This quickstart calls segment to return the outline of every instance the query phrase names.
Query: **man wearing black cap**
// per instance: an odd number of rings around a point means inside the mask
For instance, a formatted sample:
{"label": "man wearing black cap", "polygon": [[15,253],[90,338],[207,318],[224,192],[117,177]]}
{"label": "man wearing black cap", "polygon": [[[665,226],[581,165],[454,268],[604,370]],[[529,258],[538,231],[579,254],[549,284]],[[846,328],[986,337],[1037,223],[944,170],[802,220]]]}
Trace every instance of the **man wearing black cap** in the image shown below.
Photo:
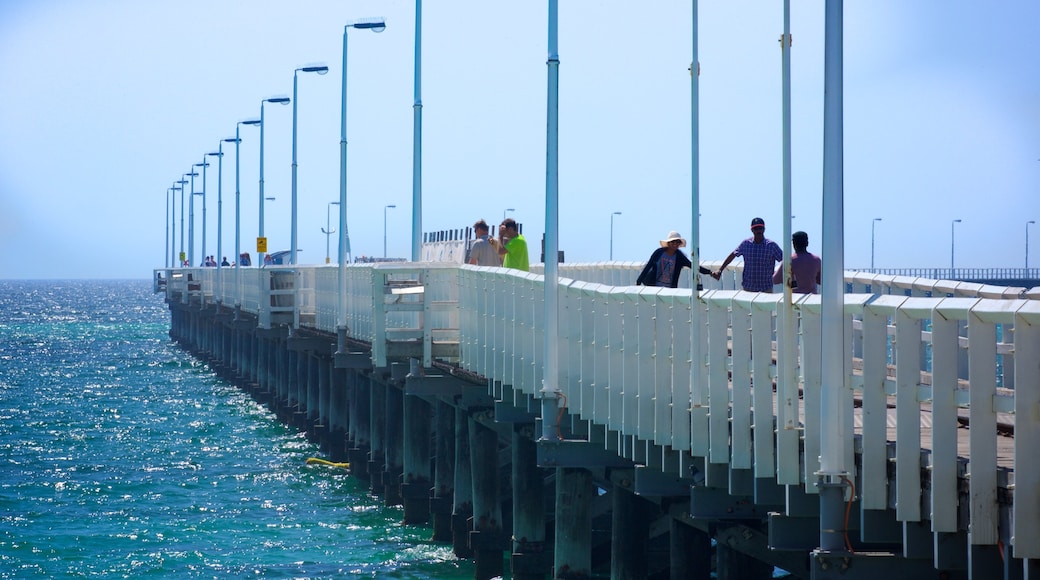
{"label": "man wearing black cap", "polygon": [[753,237],[743,240],[738,246],[724,261],[720,268],[711,274],[716,280],[720,279],[722,273],[733,259],[739,256],[743,256],[744,260],[742,279],[742,289],[751,292],[772,292],[774,267],[775,263],[783,260],[782,249],[774,242],[764,237],[765,226],[763,218],[756,217],[751,222],[751,229]]}

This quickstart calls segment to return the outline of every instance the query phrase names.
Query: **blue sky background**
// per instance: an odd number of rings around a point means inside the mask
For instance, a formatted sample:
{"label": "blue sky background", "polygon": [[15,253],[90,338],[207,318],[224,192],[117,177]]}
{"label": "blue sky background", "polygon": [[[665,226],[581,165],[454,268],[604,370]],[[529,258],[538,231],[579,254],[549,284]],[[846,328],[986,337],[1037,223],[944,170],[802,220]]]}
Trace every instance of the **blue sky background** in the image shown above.
{"label": "blue sky background", "polygon": [[[0,12],[0,278],[145,278],[164,263],[167,188],[234,132],[236,121],[258,116],[262,98],[291,94],[294,68],[319,61],[330,66],[330,74],[299,77],[298,127],[300,263],[324,262],[327,203],[338,199],[342,25],[367,16],[387,17],[385,33],[349,32],[349,228],[354,256],[382,254],[384,205],[397,204],[387,212],[389,254],[404,257],[410,252],[414,4],[395,0],[274,2],[264,1],[2,0]],[[983,2],[963,0],[850,0],[845,3],[845,266],[869,266],[872,218],[877,217],[877,267],[948,267],[951,221],[956,218],[957,267],[1022,267],[1026,222],[1040,217],[1040,3],[1030,0]],[[670,229],[690,234],[690,2],[670,1],[562,0],[560,4],[560,246],[569,262],[606,260],[610,251],[610,215],[614,210],[614,259],[643,261]],[[462,228],[481,217],[495,224],[509,207],[535,246],[544,229],[546,75],[546,2],[425,2],[423,18],[424,230]],[[764,217],[769,237],[781,241],[781,1],[700,1],[702,258],[721,261],[747,234],[751,217]],[[793,7],[793,228],[810,232],[810,250],[821,249],[823,0],[797,0]],[[291,107],[266,105],[265,162],[266,230],[272,251],[290,246]],[[241,128],[242,247],[252,251],[258,227],[258,130]],[[229,146],[223,173],[224,255],[234,248],[234,147]],[[207,251],[216,255],[217,166],[207,170]],[[1040,265],[1040,227],[1030,229],[1034,265]],[[201,198],[196,198],[196,254],[201,253]]]}

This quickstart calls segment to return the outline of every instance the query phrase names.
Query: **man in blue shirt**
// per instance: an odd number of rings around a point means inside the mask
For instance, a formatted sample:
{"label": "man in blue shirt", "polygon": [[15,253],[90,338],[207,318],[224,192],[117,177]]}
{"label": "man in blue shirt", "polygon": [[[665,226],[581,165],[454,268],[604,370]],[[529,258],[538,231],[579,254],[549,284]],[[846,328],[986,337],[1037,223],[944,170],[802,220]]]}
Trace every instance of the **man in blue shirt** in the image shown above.
{"label": "man in blue shirt", "polygon": [[743,240],[738,246],[724,261],[720,268],[711,274],[716,280],[720,279],[722,273],[733,259],[739,256],[744,258],[742,281],[743,290],[751,292],[772,292],[773,286],[773,276],[775,263],[783,260],[782,249],[774,242],[764,237],[765,226],[763,218],[755,217],[750,224],[753,237]]}

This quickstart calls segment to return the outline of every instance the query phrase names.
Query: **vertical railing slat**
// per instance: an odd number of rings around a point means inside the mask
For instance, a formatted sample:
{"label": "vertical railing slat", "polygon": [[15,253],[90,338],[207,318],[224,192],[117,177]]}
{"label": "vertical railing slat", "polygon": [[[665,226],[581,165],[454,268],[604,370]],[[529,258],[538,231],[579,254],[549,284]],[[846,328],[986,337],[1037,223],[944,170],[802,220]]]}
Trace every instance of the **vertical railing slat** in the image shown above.
{"label": "vertical railing slat", "polygon": [[772,342],[773,313],[777,305],[776,297],[771,294],[761,294],[755,301],[751,315],[753,367],[753,393],[754,470],[756,478],[776,478],[776,472],[774,468],[774,427],[775,423],[773,378],[774,374]]}
{"label": "vertical railing slat", "polygon": [[729,371],[727,365],[729,359],[728,350],[729,306],[735,291],[715,291],[708,301],[709,341],[709,439],[708,457],[711,463],[728,463],[730,454],[729,445]]}
{"label": "vertical railing slat", "polygon": [[[1015,491],[1013,510],[1013,544],[1015,558],[1040,559],[1040,463],[1036,459],[1036,444],[1040,439],[1040,301],[1032,300],[1019,309],[1015,317],[1014,348],[1019,355],[1016,360],[1015,371],[1015,395],[1016,435],[1014,447]],[[1017,461],[1018,457],[1024,459],[1021,465]]]}
{"label": "vertical railing slat", "polygon": [[996,391],[996,327],[994,323],[986,321],[978,310],[985,310],[985,301],[981,301],[970,312],[968,318],[968,343],[970,396],[969,419],[969,505],[971,522],[969,540],[972,545],[996,545],[998,541],[999,514],[997,500],[997,478],[996,417],[993,401]]}
{"label": "vertical railing slat", "polygon": [[921,415],[917,392],[921,379],[920,357],[921,349],[921,322],[904,309],[900,309],[895,315],[896,329],[896,516],[898,521],[921,521],[920,445]]}
{"label": "vertical railing slat", "polygon": [[751,377],[750,370],[752,362],[751,323],[751,300],[755,294],[745,293],[733,299],[731,313],[732,340],[731,421],[731,466],[736,469],[752,469],[751,411]]}

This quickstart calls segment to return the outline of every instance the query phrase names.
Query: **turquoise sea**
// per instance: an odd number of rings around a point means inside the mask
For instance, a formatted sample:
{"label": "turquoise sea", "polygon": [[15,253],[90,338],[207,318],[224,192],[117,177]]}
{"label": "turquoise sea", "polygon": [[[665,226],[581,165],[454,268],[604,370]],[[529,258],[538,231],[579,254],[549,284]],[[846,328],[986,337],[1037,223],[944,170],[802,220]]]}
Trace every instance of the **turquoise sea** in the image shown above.
{"label": "turquoise sea", "polygon": [[280,424],[271,413],[175,345],[168,336],[168,313],[160,295],[153,295],[149,281],[0,281],[0,579],[45,578],[311,578],[368,577],[409,579],[473,577],[472,564],[456,560],[449,545],[429,542],[430,528],[400,525],[402,510],[388,507],[342,470],[305,464],[305,459],[320,453],[304,436]]}

